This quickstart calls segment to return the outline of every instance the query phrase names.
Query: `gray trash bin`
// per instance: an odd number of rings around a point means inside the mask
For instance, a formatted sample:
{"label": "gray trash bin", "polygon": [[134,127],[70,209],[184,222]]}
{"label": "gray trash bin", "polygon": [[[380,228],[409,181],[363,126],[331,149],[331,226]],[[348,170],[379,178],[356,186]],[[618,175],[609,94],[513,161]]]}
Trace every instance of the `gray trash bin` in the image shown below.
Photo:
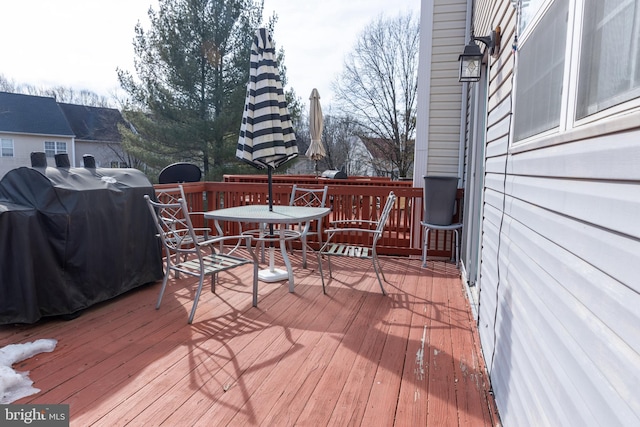
{"label": "gray trash bin", "polygon": [[438,225],[448,225],[452,224],[457,188],[458,177],[436,176],[424,176],[425,183],[424,190],[424,203],[425,209],[424,222],[429,224]]}

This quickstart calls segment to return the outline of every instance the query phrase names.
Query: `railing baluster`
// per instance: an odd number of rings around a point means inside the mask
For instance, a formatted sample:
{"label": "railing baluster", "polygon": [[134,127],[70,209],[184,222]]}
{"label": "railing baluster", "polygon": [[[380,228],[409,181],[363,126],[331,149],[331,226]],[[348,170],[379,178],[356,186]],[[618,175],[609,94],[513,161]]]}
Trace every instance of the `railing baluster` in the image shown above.
{"label": "railing baluster", "polygon": [[[423,188],[413,187],[410,182],[376,178],[321,179],[312,176],[274,176],[273,194],[275,204],[287,204],[293,183],[302,183],[312,188],[329,185],[327,206],[332,208],[332,214],[324,219],[323,228],[328,228],[330,220],[358,219],[375,220],[379,214],[379,204],[383,205],[390,190],[399,196],[382,238],[378,244],[379,254],[396,255],[420,255],[423,235],[419,225],[423,214],[422,209],[414,209],[423,205]],[[208,182],[184,183],[183,187],[190,206],[197,210],[205,210],[204,200],[208,201],[206,208],[210,210],[247,204],[266,204],[268,191],[266,175],[244,176],[225,176],[225,182]],[[432,231],[429,236],[430,256],[451,257],[450,232]],[[456,216],[457,221],[463,204],[463,191],[458,189]],[[223,225],[225,233],[237,233],[239,229],[237,224],[227,223]],[[358,244],[363,242],[355,241],[343,243]],[[415,211],[419,211],[419,218],[415,218]],[[174,184],[164,184],[168,187]],[[157,185],[160,189],[164,185]]]}

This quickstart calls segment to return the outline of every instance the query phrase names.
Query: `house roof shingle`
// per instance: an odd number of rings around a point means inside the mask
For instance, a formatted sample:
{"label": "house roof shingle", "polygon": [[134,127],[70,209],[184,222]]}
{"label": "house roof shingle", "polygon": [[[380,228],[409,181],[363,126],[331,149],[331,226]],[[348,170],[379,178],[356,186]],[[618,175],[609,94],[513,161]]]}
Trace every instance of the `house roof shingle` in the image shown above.
{"label": "house roof shingle", "polygon": [[77,139],[81,140],[101,142],[121,142],[121,136],[118,130],[118,124],[126,124],[119,110],[110,108],[96,107],[62,103],[58,103],[69,123]]}
{"label": "house roof shingle", "polygon": [[74,133],[60,107],[54,98],[27,95],[4,92],[0,92],[0,131],[17,133],[42,134],[73,137]]}

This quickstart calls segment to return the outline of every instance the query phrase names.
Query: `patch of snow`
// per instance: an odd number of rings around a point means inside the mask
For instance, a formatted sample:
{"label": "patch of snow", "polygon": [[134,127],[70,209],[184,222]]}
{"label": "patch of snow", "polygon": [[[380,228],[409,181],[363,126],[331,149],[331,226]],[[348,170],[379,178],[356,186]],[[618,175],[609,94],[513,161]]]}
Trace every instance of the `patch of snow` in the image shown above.
{"label": "patch of snow", "polygon": [[40,339],[30,343],[16,344],[8,345],[0,349],[0,404],[9,404],[19,399],[39,392],[40,390],[33,387],[33,383],[28,376],[28,372],[17,372],[12,367],[13,364],[30,358],[37,354],[44,352],[51,352],[56,348],[57,340],[53,339]]}

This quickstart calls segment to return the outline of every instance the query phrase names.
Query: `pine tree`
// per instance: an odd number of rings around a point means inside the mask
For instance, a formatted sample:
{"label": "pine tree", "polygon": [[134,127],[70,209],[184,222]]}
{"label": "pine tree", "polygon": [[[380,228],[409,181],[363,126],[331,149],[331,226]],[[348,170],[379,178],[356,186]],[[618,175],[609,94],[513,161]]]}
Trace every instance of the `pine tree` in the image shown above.
{"label": "pine tree", "polygon": [[134,41],[136,78],[128,71],[118,70],[119,82],[129,97],[122,113],[131,124],[131,128],[122,129],[124,148],[132,155],[142,160],[150,172],[156,173],[161,168],[174,161],[188,161],[198,164],[204,171],[205,179],[219,179],[227,167],[238,169],[240,163],[232,160],[237,142],[249,70],[250,48],[254,32],[261,22],[263,3],[250,0],[159,0],[159,10],[149,9],[150,29],[146,32],[139,22],[136,27]]}

